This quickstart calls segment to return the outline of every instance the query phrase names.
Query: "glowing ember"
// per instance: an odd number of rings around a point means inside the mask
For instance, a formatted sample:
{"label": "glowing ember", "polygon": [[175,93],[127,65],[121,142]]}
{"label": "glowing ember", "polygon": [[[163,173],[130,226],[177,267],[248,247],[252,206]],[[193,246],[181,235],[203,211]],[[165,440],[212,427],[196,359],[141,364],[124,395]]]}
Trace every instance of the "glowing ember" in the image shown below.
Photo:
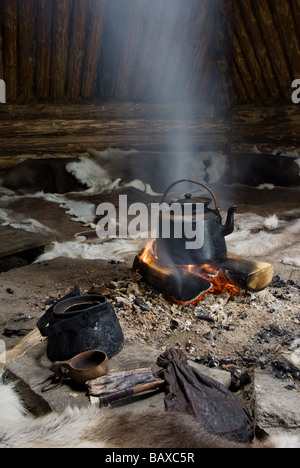
{"label": "glowing ember", "polygon": [[213,294],[220,295],[226,293],[233,297],[242,295],[244,292],[238,286],[233,284],[228,281],[224,274],[220,271],[216,271],[216,269],[209,265],[200,265],[202,266],[194,265],[188,265],[190,266],[183,267],[193,274],[201,277],[208,280],[213,285],[209,291],[206,291],[197,298],[196,303],[204,299],[207,294]]}
{"label": "glowing ember", "polygon": [[202,300],[208,294],[215,294],[220,295],[227,292],[231,297],[243,295],[244,291],[238,286],[230,282],[220,268],[213,264],[193,265],[180,266],[178,265],[170,265],[162,266],[159,262],[159,260],[155,254],[155,241],[151,240],[147,245],[139,258],[140,261],[149,266],[154,265],[156,269],[160,269],[161,273],[163,274],[165,266],[175,272],[180,270],[183,274],[186,272],[191,275],[190,279],[197,277],[202,278],[210,283],[211,287],[207,290],[203,291],[199,290],[199,294],[196,299],[188,302],[176,300],[174,301],[183,305],[196,304]]}

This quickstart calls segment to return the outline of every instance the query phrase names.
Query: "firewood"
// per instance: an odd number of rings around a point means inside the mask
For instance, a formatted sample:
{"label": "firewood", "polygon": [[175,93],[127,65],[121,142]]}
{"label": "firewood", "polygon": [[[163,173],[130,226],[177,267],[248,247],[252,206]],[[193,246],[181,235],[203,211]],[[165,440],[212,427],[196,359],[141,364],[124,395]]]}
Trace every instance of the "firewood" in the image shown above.
{"label": "firewood", "polygon": [[270,283],[274,275],[274,267],[270,264],[249,259],[228,254],[226,259],[221,265],[221,270],[225,275],[228,280],[251,292],[258,292],[266,288]]}
{"label": "firewood", "polygon": [[6,365],[19,359],[27,353],[28,351],[41,342],[45,340],[41,335],[37,328],[31,332],[19,341],[15,346],[10,349],[6,351],[5,359],[5,363],[0,363],[0,372],[3,371]]}
{"label": "firewood", "polygon": [[117,401],[124,398],[151,390],[161,387],[162,387],[165,383],[164,379],[160,381],[154,381],[149,383],[137,385],[137,386],[113,393],[109,395],[105,395],[101,397],[100,398],[100,406]]}
{"label": "firewood", "polygon": [[134,387],[141,384],[151,383],[155,380],[151,368],[146,368],[144,369],[138,369],[110,374],[87,382],[86,383],[88,390],[88,394],[92,396],[99,396],[105,394],[112,394],[130,388]]}
{"label": "firewood", "polygon": [[176,300],[184,302],[191,302],[197,299],[199,295],[210,290],[212,285],[208,280],[187,270],[179,269],[162,266],[154,262],[148,263],[144,263],[140,257],[136,257],[133,268],[151,284],[152,286],[165,293]]}
{"label": "firewood", "polygon": [[[266,288],[270,283],[274,275],[274,267],[270,264],[228,254],[225,259],[208,263],[202,268],[203,276],[195,272],[180,268],[161,265],[152,259],[150,263],[144,262],[140,256],[137,256],[134,262],[133,269],[139,273],[151,285],[172,298],[182,303],[190,303],[195,301],[213,288],[214,281],[207,275],[207,267],[210,266],[212,271],[220,273],[229,284],[236,286],[242,290],[252,292],[258,292]],[[199,265],[199,270],[201,273],[201,265]]]}

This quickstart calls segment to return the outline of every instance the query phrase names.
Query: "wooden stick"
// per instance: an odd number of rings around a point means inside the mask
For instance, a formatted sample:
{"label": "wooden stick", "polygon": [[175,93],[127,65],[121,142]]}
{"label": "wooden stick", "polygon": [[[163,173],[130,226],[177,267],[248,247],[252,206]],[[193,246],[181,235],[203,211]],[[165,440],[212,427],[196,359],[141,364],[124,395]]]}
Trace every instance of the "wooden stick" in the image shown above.
{"label": "wooden stick", "polygon": [[118,400],[125,398],[129,396],[134,395],[150,390],[161,387],[165,384],[165,380],[160,380],[162,381],[157,381],[139,385],[122,391],[100,397],[100,406],[117,401]]}
{"label": "wooden stick", "polygon": [[155,381],[151,368],[146,368],[144,369],[138,369],[127,371],[110,374],[90,381],[86,382],[88,389],[88,394],[94,396],[98,396],[110,393],[114,393],[125,390],[129,388],[132,388],[138,385],[147,383]]}
{"label": "wooden stick", "polygon": [[15,346],[8,350],[7,350],[5,358],[5,363],[0,363],[0,372],[4,370],[6,365],[20,358],[26,354],[28,350],[35,346],[40,342],[45,341],[43,340],[47,339],[42,337],[38,329],[36,328],[31,332],[19,341]]}

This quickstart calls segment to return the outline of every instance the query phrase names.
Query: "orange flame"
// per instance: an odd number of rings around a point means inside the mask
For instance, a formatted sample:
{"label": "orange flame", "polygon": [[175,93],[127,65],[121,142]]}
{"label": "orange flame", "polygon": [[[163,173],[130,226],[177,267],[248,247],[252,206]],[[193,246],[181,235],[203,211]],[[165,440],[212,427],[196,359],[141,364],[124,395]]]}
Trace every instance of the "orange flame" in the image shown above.
{"label": "orange flame", "polygon": [[223,273],[210,265],[192,265],[194,266],[189,265],[189,266],[183,268],[187,268],[189,272],[202,277],[208,280],[212,285],[211,289],[198,297],[197,301],[202,301],[207,294],[213,294],[220,295],[227,292],[232,297],[239,296],[244,293],[238,286],[228,281],[228,280]]}
{"label": "orange flame", "polygon": [[143,252],[140,257],[141,260],[146,264],[150,264],[153,260],[153,256],[154,254],[150,251],[152,251],[155,243],[155,240],[152,240],[148,242]]}
{"label": "orange flame", "polygon": [[[183,305],[195,305],[205,298],[206,295],[211,294],[220,295],[227,292],[232,297],[240,296],[245,294],[245,291],[241,290],[237,285],[232,283],[225,277],[224,273],[215,266],[215,267],[211,264],[204,264],[200,265],[186,265],[182,266],[174,265],[174,268],[179,268],[187,271],[192,274],[203,278],[209,281],[213,285],[209,290],[199,294],[199,297],[195,300],[188,303],[180,302],[178,300],[174,301]],[[154,262],[159,265],[159,259],[155,255],[155,240],[150,240],[140,256],[140,260],[144,263],[149,265]]]}

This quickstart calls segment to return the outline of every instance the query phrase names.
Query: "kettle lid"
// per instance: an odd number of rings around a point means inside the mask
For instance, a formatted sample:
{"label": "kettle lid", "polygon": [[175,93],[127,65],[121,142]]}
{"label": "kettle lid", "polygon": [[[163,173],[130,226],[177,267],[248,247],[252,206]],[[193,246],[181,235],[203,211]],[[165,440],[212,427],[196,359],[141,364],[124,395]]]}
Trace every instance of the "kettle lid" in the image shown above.
{"label": "kettle lid", "polygon": [[186,195],[185,193],[184,199],[181,199],[177,200],[178,203],[185,204],[189,203],[194,204],[204,204],[207,208],[212,201],[212,199],[207,197],[191,197],[193,196],[189,193],[187,193]]}

